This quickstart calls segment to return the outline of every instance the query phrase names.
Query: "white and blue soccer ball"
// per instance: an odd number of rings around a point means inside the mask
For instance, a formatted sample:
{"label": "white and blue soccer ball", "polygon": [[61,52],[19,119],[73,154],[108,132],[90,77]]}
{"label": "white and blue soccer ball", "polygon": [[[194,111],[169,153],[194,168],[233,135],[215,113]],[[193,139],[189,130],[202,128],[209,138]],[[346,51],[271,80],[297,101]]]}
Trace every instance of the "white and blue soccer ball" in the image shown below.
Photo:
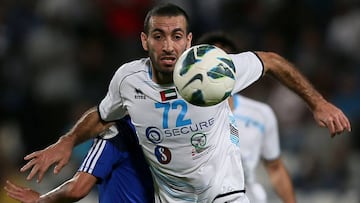
{"label": "white and blue soccer ball", "polygon": [[201,106],[211,106],[220,103],[229,97],[234,87],[235,81],[235,68],[232,60],[226,52],[219,48],[212,45],[203,44],[201,45],[193,46],[187,50],[181,55],[176,64],[174,69],[173,76],[174,83],[179,93],[185,100],[194,105]]}

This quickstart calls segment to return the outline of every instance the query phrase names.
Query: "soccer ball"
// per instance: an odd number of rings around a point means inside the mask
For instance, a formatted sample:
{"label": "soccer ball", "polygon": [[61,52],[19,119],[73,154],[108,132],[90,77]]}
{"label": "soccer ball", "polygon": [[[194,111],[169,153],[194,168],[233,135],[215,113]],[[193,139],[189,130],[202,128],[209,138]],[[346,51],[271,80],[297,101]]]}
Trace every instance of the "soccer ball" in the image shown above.
{"label": "soccer ball", "polygon": [[229,56],[225,51],[212,45],[203,44],[201,45],[193,46],[184,52],[177,61],[174,69],[173,76],[174,83],[180,95],[187,101],[192,104],[199,106],[211,106],[221,102],[229,97],[234,87],[235,81],[235,68],[231,58]]}

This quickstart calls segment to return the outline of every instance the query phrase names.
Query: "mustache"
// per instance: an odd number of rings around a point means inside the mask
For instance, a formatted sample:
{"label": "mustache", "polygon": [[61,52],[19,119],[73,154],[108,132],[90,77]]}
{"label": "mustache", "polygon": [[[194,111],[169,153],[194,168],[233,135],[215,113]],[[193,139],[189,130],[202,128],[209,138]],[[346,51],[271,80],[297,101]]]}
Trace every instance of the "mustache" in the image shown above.
{"label": "mustache", "polygon": [[162,54],[160,57],[160,59],[168,59],[173,60],[177,58],[177,56],[173,54]]}

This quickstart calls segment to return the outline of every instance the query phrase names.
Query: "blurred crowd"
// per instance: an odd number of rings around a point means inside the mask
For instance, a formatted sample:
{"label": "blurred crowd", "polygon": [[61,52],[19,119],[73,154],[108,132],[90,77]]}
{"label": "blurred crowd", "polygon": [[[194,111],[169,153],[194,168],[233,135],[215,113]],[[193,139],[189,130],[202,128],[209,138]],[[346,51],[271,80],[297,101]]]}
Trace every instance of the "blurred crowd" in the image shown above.
{"label": "blurred crowd", "polygon": [[[318,127],[314,121],[310,112],[302,100],[270,78],[264,79],[243,91],[248,96],[269,103],[274,109],[278,117],[281,134],[281,147],[296,189],[300,193],[308,194],[320,191],[329,191],[333,194],[350,195],[353,202],[359,201],[360,178],[357,174],[360,164],[359,150],[360,144],[359,132],[360,108],[360,2],[356,0],[296,0],[292,1],[280,0],[194,0],[190,1],[168,0],[183,7],[190,14],[191,26],[195,39],[205,32],[223,30],[235,39],[241,51],[254,50],[273,51],[285,57],[295,64],[324,96],[343,110],[350,118],[352,125],[352,132],[331,139],[326,130]],[[0,162],[3,166],[0,170],[0,187],[8,177],[25,181],[18,170],[24,164],[23,157],[28,153],[44,148],[68,130],[87,108],[98,104],[106,92],[108,84],[115,70],[123,63],[146,55],[141,46],[140,36],[146,11],[160,1],[154,0],[9,0],[1,0],[0,5]],[[73,172],[77,166],[86,147],[74,156]],[[0,191],[0,203],[5,198]]]}

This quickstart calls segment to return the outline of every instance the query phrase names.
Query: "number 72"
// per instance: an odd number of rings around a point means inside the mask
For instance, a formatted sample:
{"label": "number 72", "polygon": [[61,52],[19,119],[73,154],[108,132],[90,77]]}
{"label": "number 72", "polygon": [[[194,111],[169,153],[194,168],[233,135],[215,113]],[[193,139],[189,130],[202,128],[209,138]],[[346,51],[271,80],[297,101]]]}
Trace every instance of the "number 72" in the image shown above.
{"label": "number 72", "polygon": [[180,108],[180,111],[178,115],[177,116],[175,126],[178,127],[179,127],[191,124],[191,119],[185,119],[185,118],[188,108],[187,104],[182,100],[176,100],[172,102],[160,103],[155,103],[155,108],[164,108],[163,117],[163,128],[166,129],[169,127],[169,113],[170,109],[176,109]]}

